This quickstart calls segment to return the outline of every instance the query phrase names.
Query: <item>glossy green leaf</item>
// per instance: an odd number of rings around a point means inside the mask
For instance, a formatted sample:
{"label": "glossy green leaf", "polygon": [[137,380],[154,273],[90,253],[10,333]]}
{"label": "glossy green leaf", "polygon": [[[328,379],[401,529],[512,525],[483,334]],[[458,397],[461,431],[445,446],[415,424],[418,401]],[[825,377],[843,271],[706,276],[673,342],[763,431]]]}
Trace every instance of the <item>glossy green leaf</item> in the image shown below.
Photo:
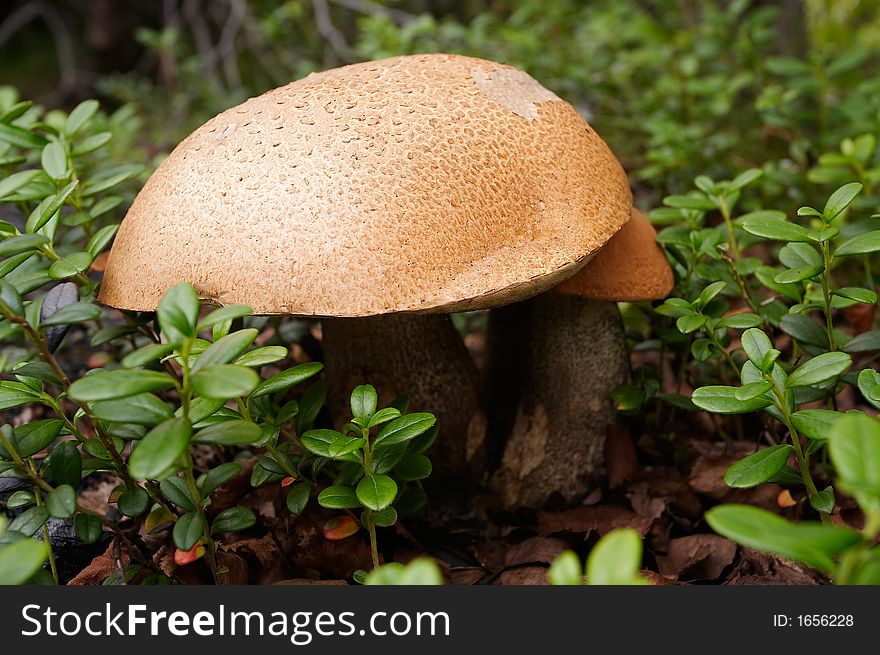
{"label": "glossy green leaf", "polygon": [[318,496],[318,502],[322,507],[334,509],[343,509],[361,507],[362,504],[355,492],[353,488],[341,485],[333,485],[322,490]]}
{"label": "glossy green leaf", "polygon": [[72,517],[76,510],[76,492],[74,488],[65,484],[57,487],[50,493],[46,495],[45,503],[50,515],[57,518],[64,519]]}
{"label": "glossy green leaf", "polygon": [[724,474],[724,480],[727,485],[734,488],[750,488],[768,481],[780,472],[786,464],[793,451],[793,447],[788,444],[781,444],[759,450],[730,466]]}
{"label": "glossy green leaf", "polygon": [[394,500],[397,494],[397,485],[393,479],[384,475],[371,474],[364,477],[358,484],[356,490],[357,497],[363,505],[372,510],[381,510],[389,506]]}
{"label": "glossy green leaf", "polygon": [[840,352],[830,352],[821,354],[805,362],[789,375],[786,387],[792,388],[811,386],[827,382],[836,378],[848,369],[852,363],[852,359],[848,354]]}
{"label": "glossy green leaf", "polygon": [[211,366],[200,370],[192,376],[191,383],[194,390],[200,395],[212,398],[233,398],[248,395],[259,383],[259,376],[252,370],[246,367],[228,364]]}
{"label": "glossy green leaf", "polygon": [[313,376],[323,369],[323,364],[316,362],[310,362],[301,364],[275,375],[259,384],[254,390],[250,397],[254,399],[266,395],[275,393],[285,391],[293,386],[302,382]]}
{"label": "glossy green leaf", "polygon": [[736,387],[712,385],[699,388],[694,391],[691,397],[692,402],[699,408],[715,413],[732,414],[747,413],[761,409],[771,404],[771,400],[766,397],[758,397],[748,400],[738,400],[735,395]]}
{"label": "glossy green leaf", "polygon": [[204,534],[206,526],[203,515],[199,513],[191,512],[180,516],[175,523],[172,533],[173,540],[176,547],[181,550],[186,551],[191,550]]}
{"label": "glossy green leaf", "polygon": [[81,401],[91,401],[112,400],[170,388],[175,385],[174,379],[162,372],[143,370],[115,370],[113,371],[103,371],[86,376],[74,382],[70,388],[70,395],[74,398]]}
{"label": "glossy green leaf", "polygon": [[27,582],[40,571],[49,554],[46,544],[41,541],[29,539],[24,539],[0,546],[0,585],[20,585]]}
{"label": "glossy green leaf", "polygon": [[186,418],[180,417],[166,420],[148,432],[131,454],[129,461],[129,469],[132,476],[138,479],[155,479],[167,471],[185,452],[191,436],[191,427],[189,422]]}
{"label": "glossy green leaf", "polygon": [[236,506],[222,511],[216,516],[212,523],[211,528],[211,533],[224,533],[245,530],[253,526],[256,522],[256,517],[251,510],[240,506]]}
{"label": "glossy green leaf", "polygon": [[258,330],[251,328],[231,333],[207,347],[200,355],[191,369],[193,373],[213,365],[226,364],[240,356],[253,342],[258,334]]}
{"label": "glossy green leaf", "polygon": [[158,303],[157,316],[162,332],[170,343],[179,344],[184,337],[195,335],[199,311],[199,301],[196,293],[191,284],[183,282],[167,290]]}
{"label": "glossy green leaf", "polygon": [[594,586],[599,585],[648,585],[648,581],[642,578],[639,574],[642,556],[642,544],[640,536],[633,528],[619,528],[608,533],[594,546],[587,559],[586,570],[587,584]]}
{"label": "glossy green leaf", "polygon": [[286,498],[286,504],[288,511],[295,515],[301,514],[305,508],[310,496],[311,485],[307,482],[296,482],[290,489]]}
{"label": "glossy green leaf", "polygon": [[353,417],[360,419],[367,424],[376,411],[378,399],[375,388],[371,385],[366,384],[355,387],[350,396],[350,406]]}
{"label": "glossy green leaf", "polygon": [[436,417],[429,413],[412,413],[400,417],[386,424],[379,432],[374,442],[375,446],[382,445],[387,446],[404,442],[415,438],[430,429],[436,422]]}
{"label": "glossy green leaf", "polygon": [[247,445],[256,443],[261,439],[262,435],[260,426],[250,421],[242,420],[230,420],[212,424],[198,431],[193,438],[194,442],[207,444],[224,445]]}

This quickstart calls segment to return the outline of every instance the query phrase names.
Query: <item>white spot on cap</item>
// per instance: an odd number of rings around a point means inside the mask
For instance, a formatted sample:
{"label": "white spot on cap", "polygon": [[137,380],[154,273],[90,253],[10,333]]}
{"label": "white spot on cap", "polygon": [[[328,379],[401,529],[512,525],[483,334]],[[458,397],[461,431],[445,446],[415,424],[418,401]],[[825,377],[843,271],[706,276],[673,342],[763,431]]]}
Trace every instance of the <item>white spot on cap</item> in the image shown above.
{"label": "white spot on cap", "polygon": [[546,88],[525,72],[519,70],[506,68],[492,71],[488,73],[480,70],[473,70],[473,76],[477,85],[484,94],[516,114],[529,120],[535,120],[539,117],[537,103],[559,100],[558,96]]}

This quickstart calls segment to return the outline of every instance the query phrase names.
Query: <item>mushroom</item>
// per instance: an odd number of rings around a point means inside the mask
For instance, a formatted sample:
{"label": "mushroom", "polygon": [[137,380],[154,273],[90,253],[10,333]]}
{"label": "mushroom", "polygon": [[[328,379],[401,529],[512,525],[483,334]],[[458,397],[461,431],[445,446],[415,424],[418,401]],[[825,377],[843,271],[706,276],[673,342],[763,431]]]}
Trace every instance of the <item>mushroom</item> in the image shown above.
{"label": "mushroom", "polygon": [[655,240],[655,229],[641,213],[633,209],[631,219],[580,272],[544,294],[491,312],[488,331],[489,357],[486,390],[489,419],[489,439],[502,458],[491,482],[505,508],[528,507],[538,508],[555,499],[571,503],[585,497],[601,470],[606,432],[614,419],[609,393],[628,379],[629,363],[621,317],[614,301],[643,301],[666,297],[673,286],[672,270]]}
{"label": "mushroom", "polygon": [[629,220],[632,198],[624,171],[607,146],[575,110],[522,71],[498,63],[455,55],[415,55],[347,66],[315,74],[249,100],[214,117],[181,142],[152,175],[134,201],[117,234],[98,300],[121,309],[151,311],[168,288],[183,280],[193,284],[201,298],[222,305],[245,303],[258,313],[321,317],[330,410],[341,421],[352,384],[373,381],[387,399],[409,393],[412,407],[436,412],[441,433],[434,448],[435,476],[461,482],[485,474],[485,417],[478,403],[477,372],[449,318],[451,312],[491,308],[523,300],[546,291],[573,274]]}

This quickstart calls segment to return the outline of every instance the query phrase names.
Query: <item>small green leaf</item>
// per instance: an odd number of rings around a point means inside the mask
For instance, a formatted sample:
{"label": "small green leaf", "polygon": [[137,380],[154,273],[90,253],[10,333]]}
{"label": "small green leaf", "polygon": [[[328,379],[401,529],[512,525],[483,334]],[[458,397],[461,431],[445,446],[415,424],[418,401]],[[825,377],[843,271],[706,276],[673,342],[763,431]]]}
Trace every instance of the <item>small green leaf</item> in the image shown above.
{"label": "small green leaf", "polygon": [[159,360],[169,353],[173,350],[173,346],[169,344],[154,343],[142,347],[135,350],[123,357],[120,363],[125,368],[133,368],[142,366]]}
{"label": "small green leaf", "polygon": [[880,251],[880,230],[875,230],[850,238],[834,250],[834,256],[847,256],[865,254]]}
{"label": "small green leaf", "polygon": [[790,269],[785,270],[777,274],[774,279],[777,282],[782,284],[799,282],[816,277],[824,271],[824,266]]}
{"label": "small green leaf", "polygon": [[63,426],[62,420],[54,419],[45,419],[30,422],[15,428],[13,432],[13,443],[20,457],[25,458],[31,457],[48,447],[59,435]]}
{"label": "small green leaf", "polygon": [[873,369],[865,369],[860,372],[857,381],[859,389],[865,398],[875,408],[880,409],[880,373]]}
{"label": "small green leaf", "polygon": [[830,485],[823,490],[809,496],[809,500],[811,507],[817,511],[826,513],[830,513],[834,509],[835,499],[833,488]]}
{"label": "small green leaf", "polygon": [[185,514],[178,518],[173,528],[172,535],[175,546],[179,549],[185,551],[191,550],[204,534],[206,525],[203,515],[199,513],[191,512]]}
{"label": "small green leaf", "polygon": [[259,333],[257,329],[249,328],[229,334],[209,346],[200,354],[191,371],[195,373],[209,366],[229,363],[241,355],[253,342]]}
{"label": "small green leaf", "polygon": [[45,503],[50,515],[54,517],[64,519],[73,516],[76,510],[76,492],[73,487],[65,484],[57,487],[50,493],[46,496]]}
{"label": "small green leaf", "polygon": [[676,326],[681,333],[688,334],[698,329],[704,325],[706,321],[706,317],[701,314],[693,313],[678,318],[676,322]]}
{"label": "small green leaf", "polygon": [[118,224],[112,224],[104,227],[95,232],[89,241],[86,247],[86,252],[94,258],[101,254],[112,240],[120,227]]}
{"label": "small green leaf", "polygon": [[125,490],[119,497],[117,503],[118,508],[121,513],[127,516],[134,517],[139,516],[145,512],[149,505],[149,494],[141,487],[136,485]]}
{"label": "small green leaf", "polygon": [[741,336],[741,345],[749,360],[760,370],[766,354],[773,349],[771,341],[763,331],[756,328],[746,329]]}
{"label": "small green leaf", "polygon": [[64,134],[68,137],[72,137],[86,124],[99,109],[99,104],[97,100],[91,99],[82,102],[75,107],[70,113],[65,121],[64,130]]}
{"label": "small green leaf", "polygon": [[357,497],[363,505],[370,509],[378,511],[388,507],[394,500],[397,494],[397,485],[392,478],[384,475],[371,474],[364,477],[358,484],[356,490]]}
{"label": "small green leaf", "polygon": [[162,332],[170,343],[177,344],[181,343],[184,337],[190,337],[195,336],[199,310],[199,301],[196,293],[192,285],[186,282],[181,282],[164,293],[158,304],[157,316]]}
{"label": "small green leaf", "polygon": [[333,485],[322,490],[318,496],[318,502],[322,507],[334,509],[343,509],[361,507],[362,504],[355,492],[351,487],[340,485]]}
{"label": "small green leaf", "polygon": [[757,397],[761,396],[772,389],[772,385],[770,382],[762,380],[744,385],[736,389],[734,395],[737,400],[744,401],[753,399]]}
{"label": "small green leaf", "polygon": [[714,531],[725,537],[746,546],[800,561],[828,573],[834,572],[835,566],[833,559],[836,555],[861,541],[861,535],[856,531],[846,528],[812,522],[791,523],[780,517],[765,510],[749,506],[732,504],[716,506],[706,513],[705,518]]}
{"label": "small green leaf", "polygon": [[852,413],[846,415],[834,424],[829,441],[829,453],[838,475],[838,482],[847,492],[852,494],[865,512],[875,516],[880,512],[880,468],[877,464],[880,460],[880,426],[876,419],[865,415]]}
{"label": "small green leaf", "polygon": [[245,530],[253,526],[256,522],[256,518],[252,511],[240,506],[236,506],[222,511],[216,516],[212,523],[211,528],[211,533],[225,533]]}
{"label": "small green leaf", "polygon": [[360,419],[367,424],[376,411],[378,399],[375,388],[371,385],[359,385],[352,391],[350,399],[350,405],[353,418]]}
{"label": "small green leaf", "polygon": [[248,395],[259,383],[259,376],[249,368],[235,365],[225,364],[212,366],[203,369],[194,374],[191,379],[193,389],[200,395],[212,398],[233,398]]}
{"label": "small green leaf", "polygon": [[293,386],[302,382],[313,376],[323,369],[323,364],[315,362],[308,362],[294,367],[280,373],[260,383],[251,394],[251,398],[255,399],[265,395],[272,394],[282,391],[285,391]]}
{"label": "small green leaf", "polygon": [[397,418],[402,414],[397,408],[391,407],[387,407],[375,412],[367,425],[368,428],[372,428]]}
{"label": "small green leaf", "polygon": [[840,352],[830,352],[821,354],[805,362],[789,375],[786,387],[794,388],[817,385],[834,379],[847,370],[853,362],[848,354]]}
{"label": "small green leaf", "polygon": [[436,422],[436,417],[429,413],[415,413],[402,416],[385,425],[380,431],[373,444],[387,446],[404,442],[413,439],[431,428]]}
{"label": "small green leaf", "polygon": [[812,440],[825,440],[829,438],[830,432],[832,427],[844,414],[835,411],[822,409],[805,409],[796,412],[791,415],[792,422],[797,431],[802,435]]}
{"label": "small green leaf", "polygon": [[742,227],[748,232],[753,235],[768,239],[790,242],[804,242],[809,241],[809,233],[807,229],[797,224],[782,220],[776,220],[757,217],[755,218],[750,218],[742,222]]}
{"label": "small green leaf", "polygon": [[75,302],[62,307],[40,322],[42,327],[47,327],[80,323],[95,320],[100,316],[100,308],[95,304],[88,302]]}
{"label": "small green leaf", "polygon": [[230,480],[240,475],[243,469],[241,465],[235,462],[227,462],[212,469],[205,475],[204,479],[199,486],[203,497],[208,497],[218,488]]}
{"label": "small green leaf", "polygon": [[311,485],[307,482],[298,482],[291,487],[286,499],[286,505],[289,511],[295,515],[301,514],[305,508],[310,496]]}
{"label": "small green leaf", "polygon": [[13,195],[17,190],[31,182],[35,176],[39,173],[39,170],[31,169],[17,172],[0,179],[0,200]]}
{"label": "small green leaf", "polygon": [[198,431],[193,438],[194,442],[207,444],[224,445],[247,445],[256,443],[262,438],[262,432],[260,426],[250,421],[240,420],[230,420],[212,424]]}
{"label": "small green leaf", "polygon": [[155,395],[148,393],[143,393],[117,400],[110,400],[94,402],[91,406],[92,412],[97,418],[107,421],[123,423],[132,423],[140,425],[156,425],[171,417],[172,413],[167,404]]}
{"label": "small green leaf", "polygon": [[822,213],[825,221],[830,223],[846,209],[853,201],[857,195],[861,192],[863,185],[856,182],[852,182],[841,187],[836,190],[827,201]]}
{"label": "small green leaf", "polygon": [[199,332],[218,323],[251,315],[253,311],[251,307],[244,305],[231,305],[213,310],[204,317],[198,325],[197,330]]}
{"label": "small green leaf", "polygon": [[61,180],[67,178],[69,174],[68,169],[67,155],[63,146],[57,141],[51,141],[43,147],[41,155],[41,164],[43,169],[49,177],[55,180]]}
{"label": "small green leaf", "polygon": [[259,367],[282,360],[288,355],[288,349],[282,346],[264,346],[244,353],[233,362],[238,366]]}
{"label": "small green leaf", "polygon": [[23,539],[0,547],[0,585],[20,585],[26,583],[41,570],[43,563],[48,559],[48,548],[44,542],[28,539]]}
{"label": "small green leaf", "polygon": [[714,413],[729,414],[747,413],[761,409],[770,405],[772,401],[767,397],[758,397],[748,400],[738,400],[735,395],[736,387],[713,385],[699,388],[694,391],[691,397],[692,402],[700,408]]}
{"label": "small green leaf", "polygon": [[555,586],[574,586],[581,585],[583,574],[581,568],[581,564],[576,554],[572,550],[567,550],[560,554],[552,563],[548,569],[547,574],[548,583]]}
{"label": "small green leaf", "polygon": [[413,481],[426,478],[432,473],[432,465],[430,460],[425,455],[419,454],[412,454],[404,456],[394,467],[393,471],[396,477],[404,481]]}
{"label": "small green leaf", "polygon": [[763,319],[758,315],[751,313],[736,313],[722,318],[716,327],[723,328],[742,329],[755,328],[759,326],[763,323]]}
{"label": "small green leaf", "polygon": [[759,450],[730,466],[724,474],[724,480],[727,485],[734,488],[750,488],[768,481],[780,472],[786,464],[793,450],[792,446],[788,444],[781,444]]}
{"label": "small green leaf", "polygon": [[100,538],[103,530],[101,518],[97,515],[80,512],[75,516],[74,523],[74,530],[78,539],[85,544],[89,544],[97,542]]}
{"label": "small green leaf", "polygon": [[65,441],[57,444],[52,450],[49,461],[49,469],[52,479],[59,485],[69,485],[75,489],[79,487],[82,476],[82,457],[75,441]]}
{"label": "small green leaf", "polygon": [[851,300],[862,304],[873,305],[877,303],[877,294],[873,291],[857,287],[847,287],[833,290],[832,295]]}
{"label": "small green leaf", "polygon": [[163,495],[171,502],[187,512],[196,512],[196,504],[186,481],[177,475],[173,475],[166,478],[160,482],[160,489]]}
{"label": "small green leaf", "polygon": [[139,479],[155,479],[167,471],[184,453],[188,445],[191,435],[191,427],[189,421],[183,417],[168,419],[148,432],[132,453],[129,460],[129,469],[132,476]]}
{"label": "small green leaf", "polygon": [[648,581],[642,578],[639,574],[642,556],[642,544],[640,536],[633,528],[619,528],[609,532],[595,545],[587,560],[586,569],[587,584],[592,586],[603,585],[648,585]]}
{"label": "small green leaf", "polygon": [[162,372],[143,370],[116,370],[114,371],[103,371],[83,377],[72,384],[69,393],[74,399],[82,401],[90,401],[113,400],[144,393],[167,389],[176,385],[174,379]]}
{"label": "small green leaf", "polygon": [[92,262],[92,256],[86,252],[76,252],[65,256],[57,261],[53,262],[49,269],[49,276],[54,279],[65,279],[75,276],[88,270]]}
{"label": "small green leaf", "polygon": [[812,345],[827,349],[829,345],[827,331],[814,320],[808,316],[802,315],[787,315],[782,317],[780,324],[780,328],[787,334],[793,337],[801,343]]}

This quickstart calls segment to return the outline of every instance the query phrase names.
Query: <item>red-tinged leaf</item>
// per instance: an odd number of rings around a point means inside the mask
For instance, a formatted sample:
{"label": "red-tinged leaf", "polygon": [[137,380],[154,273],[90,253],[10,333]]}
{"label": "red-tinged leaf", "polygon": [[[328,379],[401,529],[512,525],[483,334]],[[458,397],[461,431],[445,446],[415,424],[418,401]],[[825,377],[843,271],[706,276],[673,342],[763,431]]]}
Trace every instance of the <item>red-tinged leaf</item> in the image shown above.
{"label": "red-tinged leaf", "polygon": [[324,524],[323,531],[324,538],[330,541],[337,541],[345,539],[355,534],[361,528],[356,520],[349,516],[339,516],[329,520]]}
{"label": "red-tinged leaf", "polygon": [[793,497],[788,489],[785,489],[779,493],[777,497],[777,503],[780,508],[784,508],[793,507],[797,505],[797,501]]}
{"label": "red-tinged leaf", "polygon": [[204,545],[202,543],[198,543],[189,550],[187,552],[180,549],[175,549],[174,562],[179,566],[184,566],[196,561],[205,555],[206,550]]}
{"label": "red-tinged leaf", "polygon": [[281,487],[283,488],[288,486],[294,483],[296,479],[297,478],[295,478],[291,476],[287,476],[281,480]]}

